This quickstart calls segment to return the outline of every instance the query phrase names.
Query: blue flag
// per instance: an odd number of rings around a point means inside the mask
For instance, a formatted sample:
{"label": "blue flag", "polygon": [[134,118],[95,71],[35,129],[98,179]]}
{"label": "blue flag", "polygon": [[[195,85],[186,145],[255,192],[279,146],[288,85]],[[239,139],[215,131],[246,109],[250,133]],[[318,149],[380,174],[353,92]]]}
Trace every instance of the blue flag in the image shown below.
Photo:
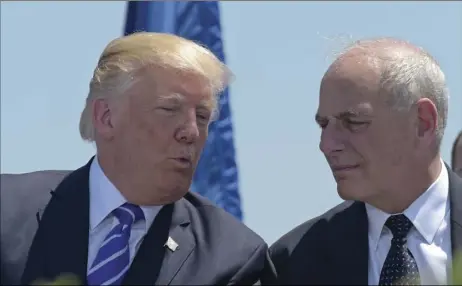
{"label": "blue flag", "polygon": [[[219,7],[217,1],[128,1],[128,7],[125,30],[125,35],[138,31],[161,32],[175,34],[202,44],[210,49],[220,60],[225,61],[221,31]],[[209,136],[196,170],[191,190],[206,197],[242,221],[242,214],[238,184],[238,171],[236,163],[231,113],[229,103],[229,89],[226,89],[220,97],[219,108],[219,117],[209,126]]]}

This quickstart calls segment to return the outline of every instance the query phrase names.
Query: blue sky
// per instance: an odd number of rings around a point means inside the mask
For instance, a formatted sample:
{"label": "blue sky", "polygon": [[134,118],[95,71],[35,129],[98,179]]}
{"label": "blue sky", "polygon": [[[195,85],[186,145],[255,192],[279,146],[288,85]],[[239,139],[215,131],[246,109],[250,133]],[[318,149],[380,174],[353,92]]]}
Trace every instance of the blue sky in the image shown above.
{"label": "blue sky", "polygon": [[[318,147],[320,133],[313,119],[318,101],[319,82],[334,53],[351,40],[367,37],[391,36],[406,39],[428,50],[440,63],[446,75],[451,94],[448,126],[442,148],[443,158],[449,162],[451,144],[462,125],[462,6],[462,2],[456,1],[443,3],[417,2],[247,2],[221,2],[222,21],[227,61],[237,77],[231,88],[231,100],[235,126],[235,135],[245,222],[270,243],[300,223],[321,213],[340,202],[331,173]],[[108,42],[122,33],[125,9],[125,2],[12,2],[1,2],[1,172],[17,173],[45,169],[75,169],[87,162],[94,151],[92,146],[81,141],[78,131],[78,121],[88,89],[88,84],[100,53]]]}

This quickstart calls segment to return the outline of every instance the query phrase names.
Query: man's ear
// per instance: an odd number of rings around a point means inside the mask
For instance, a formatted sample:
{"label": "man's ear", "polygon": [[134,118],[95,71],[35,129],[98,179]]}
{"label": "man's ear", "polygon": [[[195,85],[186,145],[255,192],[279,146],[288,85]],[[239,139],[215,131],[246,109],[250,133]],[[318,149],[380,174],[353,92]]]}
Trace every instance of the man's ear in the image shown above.
{"label": "man's ear", "polygon": [[417,136],[424,141],[431,142],[435,135],[436,131],[438,127],[438,113],[435,105],[430,99],[426,98],[421,98],[416,103],[418,119],[417,130]]}
{"label": "man's ear", "polygon": [[109,139],[113,136],[113,116],[108,100],[103,98],[100,98],[93,101],[92,106],[92,119],[94,127],[99,136],[104,138]]}

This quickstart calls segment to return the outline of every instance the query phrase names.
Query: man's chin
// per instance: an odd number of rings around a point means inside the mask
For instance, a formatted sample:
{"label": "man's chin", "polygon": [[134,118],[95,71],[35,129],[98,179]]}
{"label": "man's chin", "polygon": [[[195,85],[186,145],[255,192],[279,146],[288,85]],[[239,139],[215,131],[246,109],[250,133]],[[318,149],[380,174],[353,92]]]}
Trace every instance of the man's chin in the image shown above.
{"label": "man's chin", "polygon": [[352,182],[347,182],[346,180],[342,180],[342,181],[337,183],[337,191],[340,198],[344,200],[361,200],[362,197],[364,197],[364,191],[362,191],[364,188],[358,184],[356,184]]}
{"label": "man's chin", "polygon": [[157,195],[156,201],[157,205],[165,205],[173,203],[179,200],[185,196],[188,191],[188,187],[174,187],[176,188],[163,189],[161,194]]}
{"label": "man's chin", "polygon": [[343,190],[339,190],[338,188],[338,194],[341,199],[346,201],[350,200],[354,200],[350,193]]}

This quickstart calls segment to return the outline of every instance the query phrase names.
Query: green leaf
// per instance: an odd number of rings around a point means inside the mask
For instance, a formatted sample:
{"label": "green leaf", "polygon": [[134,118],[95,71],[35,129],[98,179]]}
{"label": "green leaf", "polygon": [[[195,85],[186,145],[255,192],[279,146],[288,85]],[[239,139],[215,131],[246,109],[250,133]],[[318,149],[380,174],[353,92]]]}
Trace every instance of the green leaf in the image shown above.
{"label": "green leaf", "polygon": [[462,251],[455,255],[455,257],[453,263],[453,284],[456,285],[462,285]]}

